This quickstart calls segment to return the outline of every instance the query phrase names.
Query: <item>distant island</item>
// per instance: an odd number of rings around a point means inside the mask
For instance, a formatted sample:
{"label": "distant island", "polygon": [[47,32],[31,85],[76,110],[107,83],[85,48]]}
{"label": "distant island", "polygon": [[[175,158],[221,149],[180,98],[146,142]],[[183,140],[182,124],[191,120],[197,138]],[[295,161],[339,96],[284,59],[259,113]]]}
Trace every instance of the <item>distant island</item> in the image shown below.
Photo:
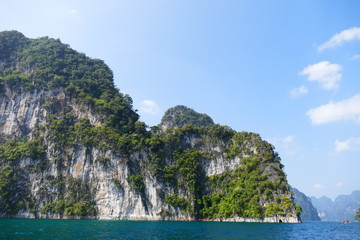
{"label": "distant island", "polygon": [[46,37],[31,39],[16,31],[5,31],[0,33],[0,215],[4,217],[154,220],[190,220],[256,222],[300,222],[300,207],[293,202],[292,193],[286,178],[280,158],[271,144],[261,139],[259,134],[248,132],[237,132],[226,126],[216,125],[210,117],[185,106],[176,106],[167,111],[159,126],[147,127],[133,108],[131,97],[120,92],[114,85],[112,72],[102,60],[90,58],[74,50],[59,40]]}

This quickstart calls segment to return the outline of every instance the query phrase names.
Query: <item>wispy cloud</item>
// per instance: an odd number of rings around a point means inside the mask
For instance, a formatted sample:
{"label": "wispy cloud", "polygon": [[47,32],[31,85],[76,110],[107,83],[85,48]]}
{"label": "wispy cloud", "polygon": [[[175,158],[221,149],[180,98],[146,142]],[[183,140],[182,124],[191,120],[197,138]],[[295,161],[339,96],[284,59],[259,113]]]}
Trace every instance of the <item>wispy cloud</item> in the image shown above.
{"label": "wispy cloud", "polygon": [[156,102],[151,100],[143,100],[140,104],[139,110],[142,112],[153,115],[157,115],[160,111],[160,110]]}
{"label": "wispy cloud", "polygon": [[70,15],[75,15],[79,12],[75,9],[69,9],[71,10],[67,10],[66,13]]}
{"label": "wispy cloud", "polygon": [[309,90],[304,86],[303,85],[297,88],[295,88],[290,91],[290,95],[292,98],[296,98],[307,94]]}
{"label": "wispy cloud", "polygon": [[350,58],[349,59],[349,60],[354,61],[355,60],[359,60],[360,58],[360,54],[356,54],[358,55],[355,55]]}
{"label": "wispy cloud", "polygon": [[295,138],[294,136],[290,135],[282,138],[273,138],[269,139],[269,143],[270,142],[274,144],[279,144],[284,145],[289,144],[293,142],[294,142]]}
{"label": "wispy cloud", "polygon": [[326,90],[333,90],[338,88],[338,83],[341,79],[342,76],[340,72],[342,70],[342,66],[338,64],[333,64],[327,61],[323,61],[306,67],[300,73],[300,75],[307,75],[309,81],[316,81],[320,83],[321,88],[325,89]]}
{"label": "wispy cloud", "polygon": [[326,187],[321,184],[318,183],[313,186],[315,189],[323,189]]}
{"label": "wispy cloud", "polygon": [[360,40],[360,29],[359,27],[355,27],[343,31],[331,37],[329,40],[318,47],[318,51],[322,51],[328,48],[332,48],[337,46],[341,46],[344,42],[347,42],[355,40]]}
{"label": "wispy cloud", "polygon": [[286,144],[292,143],[295,139],[295,137],[290,135],[286,137],[281,140]]}
{"label": "wispy cloud", "polygon": [[335,187],[340,187],[344,186],[344,183],[343,182],[339,182],[335,184]]}
{"label": "wispy cloud", "polygon": [[358,138],[351,138],[344,141],[336,140],[335,143],[335,149],[337,152],[346,151],[354,149],[356,149],[360,148],[360,137]]}
{"label": "wispy cloud", "polygon": [[77,9],[61,4],[53,4],[55,5],[51,5],[49,8],[45,8],[43,11],[43,15],[44,14],[52,19],[54,18],[56,19],[63,18],[67,19],[66,18],[74,19],[72,18],[79,18],[79,12]]}
{"label": "wispy cloud", "polygon": [[355,121],[356,123],[360,123],[360,93],[350,98],[337,102],[332,101],[327,104],[318,107],[313,109],[310,109],[307,114],[313,124],[315,125],[338,121],[345,121],[343,120],[351,121]]}
{"label": "wispy cloud", "polygon": [[278,151],[279,151],[283,154],[281,155],[293,156],[297,151],[297,147],[295,141],[296,137],[292,135],[288,135],[288,136],[280,138],[279,137],[271,138],[267,139],[267,141],[274,145]]}

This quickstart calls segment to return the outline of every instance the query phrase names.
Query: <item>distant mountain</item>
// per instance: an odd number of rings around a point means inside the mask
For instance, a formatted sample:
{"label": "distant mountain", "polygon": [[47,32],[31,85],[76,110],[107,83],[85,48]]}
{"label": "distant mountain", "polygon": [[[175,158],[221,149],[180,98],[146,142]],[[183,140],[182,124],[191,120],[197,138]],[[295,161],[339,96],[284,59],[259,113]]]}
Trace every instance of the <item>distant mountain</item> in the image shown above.
{"label": "distant mountain", "polygon": [[325,196],[318,198],[312,196],[311,199],[313,204],[318,211],[319,217],[320,217],[322,221],[333,221],[336,217],[334,216],[333,207],[333,202],[330,198]]}
{"label": "distant mountain", "polygon": [[300,216],[303,221],[319,221],[321,220],[319,216],[318,217],[318,212],[316,208],[314,207],[310,198],[303,193],[298,190],[299,189],[293,188],[290,190],[292,191],[295,204],[300,205],[302,209],[302,212]]}
{"label": "distant mountain", "polygon": [[360,190],[358,190],[353,192],[349,195],[340,195],[333,201],[329,198],[324,196],[320,198],[312,197],[311,198],[313,205],[317,208],[320,217],[322,221],[337,221],[346,220],[355,221],[356,210],[360,207]]}

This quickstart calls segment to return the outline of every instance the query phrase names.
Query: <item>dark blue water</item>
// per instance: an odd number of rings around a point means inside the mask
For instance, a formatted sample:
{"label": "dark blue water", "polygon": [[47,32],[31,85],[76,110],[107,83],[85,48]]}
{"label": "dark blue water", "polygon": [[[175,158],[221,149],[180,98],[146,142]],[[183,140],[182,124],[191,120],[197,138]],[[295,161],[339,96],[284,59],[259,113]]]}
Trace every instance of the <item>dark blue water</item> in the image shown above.
{"label": "dark blue water", "polygon": [[157,240],[182,239],[207,239],[211,240],[220,239],[224,240],[231,239],[274,239],[278,240],[283,239],[342,239],[360,239],[360,223],[353,223],[345,224],[334,222],[306,222],[301,224],[259,223],[231,223],[209,222],[186,222],[154,221],[108,221],[86,220],[59,220],[37,219],[0,219],[0,239],[108,239],[152,239]]}

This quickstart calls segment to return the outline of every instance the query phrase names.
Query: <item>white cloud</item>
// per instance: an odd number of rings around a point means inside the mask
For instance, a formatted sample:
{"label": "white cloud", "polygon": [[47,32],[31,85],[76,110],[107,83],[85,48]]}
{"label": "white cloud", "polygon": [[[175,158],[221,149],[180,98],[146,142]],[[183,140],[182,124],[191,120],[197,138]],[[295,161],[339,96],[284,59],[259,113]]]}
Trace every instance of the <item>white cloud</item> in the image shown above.
{"label": "white cloud", "polygon": [[336,140],[335,143],[335,150],[338,151],[345,151],[350,149],[349,143],[346,141],[342,141]]}
{"label": "white cloud", "polygon": [[140,111],[144,112],[145,113],[153,115],[157,115],[160,111],[159,107],[158,106],[155,101],[149,100],[144,100],[140,102],[140,108],[139,106]]}
{"label": "white cloud", "polygon": [[348,59],[351,60],[356,60],[360,59],[360,54],[356,54],[358,55],[355,55]]}
{"label": "white cloud", "polygon": [[344,183],[343,182],[339,182],[335,184],[336,187],[340,187],[344,186]]}
{"label": "white cloud", "polygon": [[66,13],[70,15],[74,15],[78,13],[79,12],[75,9],[71,9],[66,12]]}
{"label": "white cloud", "polygon": [[327,104],[318,107],[313,109],[310,109],[307,114],[311,121],[313,125],[321,124],[338,121],[345,121],[343,120],[351,121],[355,121],[356,123],[360,123],[360,94],[358,94],[346,100],[335,102],[332,101]]}
{"label": "white cloud", "polygon": [[295,137],[291,135],[281,138],[270,138],[266,140],[276,147],[277,151],[281,152],[281,155],[284,156],[291,156],[295,155],[297,151],[297,147],[295,141]]}
{"label": "white cloud", "polygon": [[283,139],[283,142],[286,144],[292,143],[295,139],[295,137],[290,135],[286,137]]}
{"label": "white cloud", "polygon": [[295,138],[294,136],[290,135],[282,138],[273,138],[269,139],[269,143],[270,142],[276,145],[287,145],[293,142],[294,142]]}
{"label": "white cloud", "polygon": [[337,152],[350,150],[353,149],[360,148],[360,137],[358,138],[351,138],[344,141],[336,140],[335,143],[335,149]]}
{"label": "white cloud", "polygon": [[324,189],[325,187],[321,184],[318,183],[313,186],[315,189]]}
{"label": "white cloud", "polygon": [[340,72],[342,68],[342,66],[338,64],[333,64],[327,61],[324,61],[308,66],[299,74],[303,75],[308,75],[308,80],[311,81],[315,81],[319,82],[321,87],[326,90],[332,90],[337,89],[338,85],[338,83],[341,79],[342,76]]}
{"label": "white cloud", "polygon": [[304,86],[300,86],[299,88],[295,88],[291,90],[290,95],[293,99],[294,98],[304,95],[308,93],[308,89]]}
{"label": "white cloud", "polygon": [[62,4],[54,4],[49,7],[44,9],[43,12],[47,17],[51,17],[48,19],[60,19],[58,18],[64,19],[71,18],[69,19],[78,18],[79,16],[79,12],[78,10]]}
{"label": "white cloud", "polygon": [[354,40],[360,40],[360,29],[359,27],[355,27],[343,31],[333,36],[326,42],[318,47],[318,51],[322,51],[328,48],[337,47],[335,46],[340,46],[345,42],[351,41]]}

